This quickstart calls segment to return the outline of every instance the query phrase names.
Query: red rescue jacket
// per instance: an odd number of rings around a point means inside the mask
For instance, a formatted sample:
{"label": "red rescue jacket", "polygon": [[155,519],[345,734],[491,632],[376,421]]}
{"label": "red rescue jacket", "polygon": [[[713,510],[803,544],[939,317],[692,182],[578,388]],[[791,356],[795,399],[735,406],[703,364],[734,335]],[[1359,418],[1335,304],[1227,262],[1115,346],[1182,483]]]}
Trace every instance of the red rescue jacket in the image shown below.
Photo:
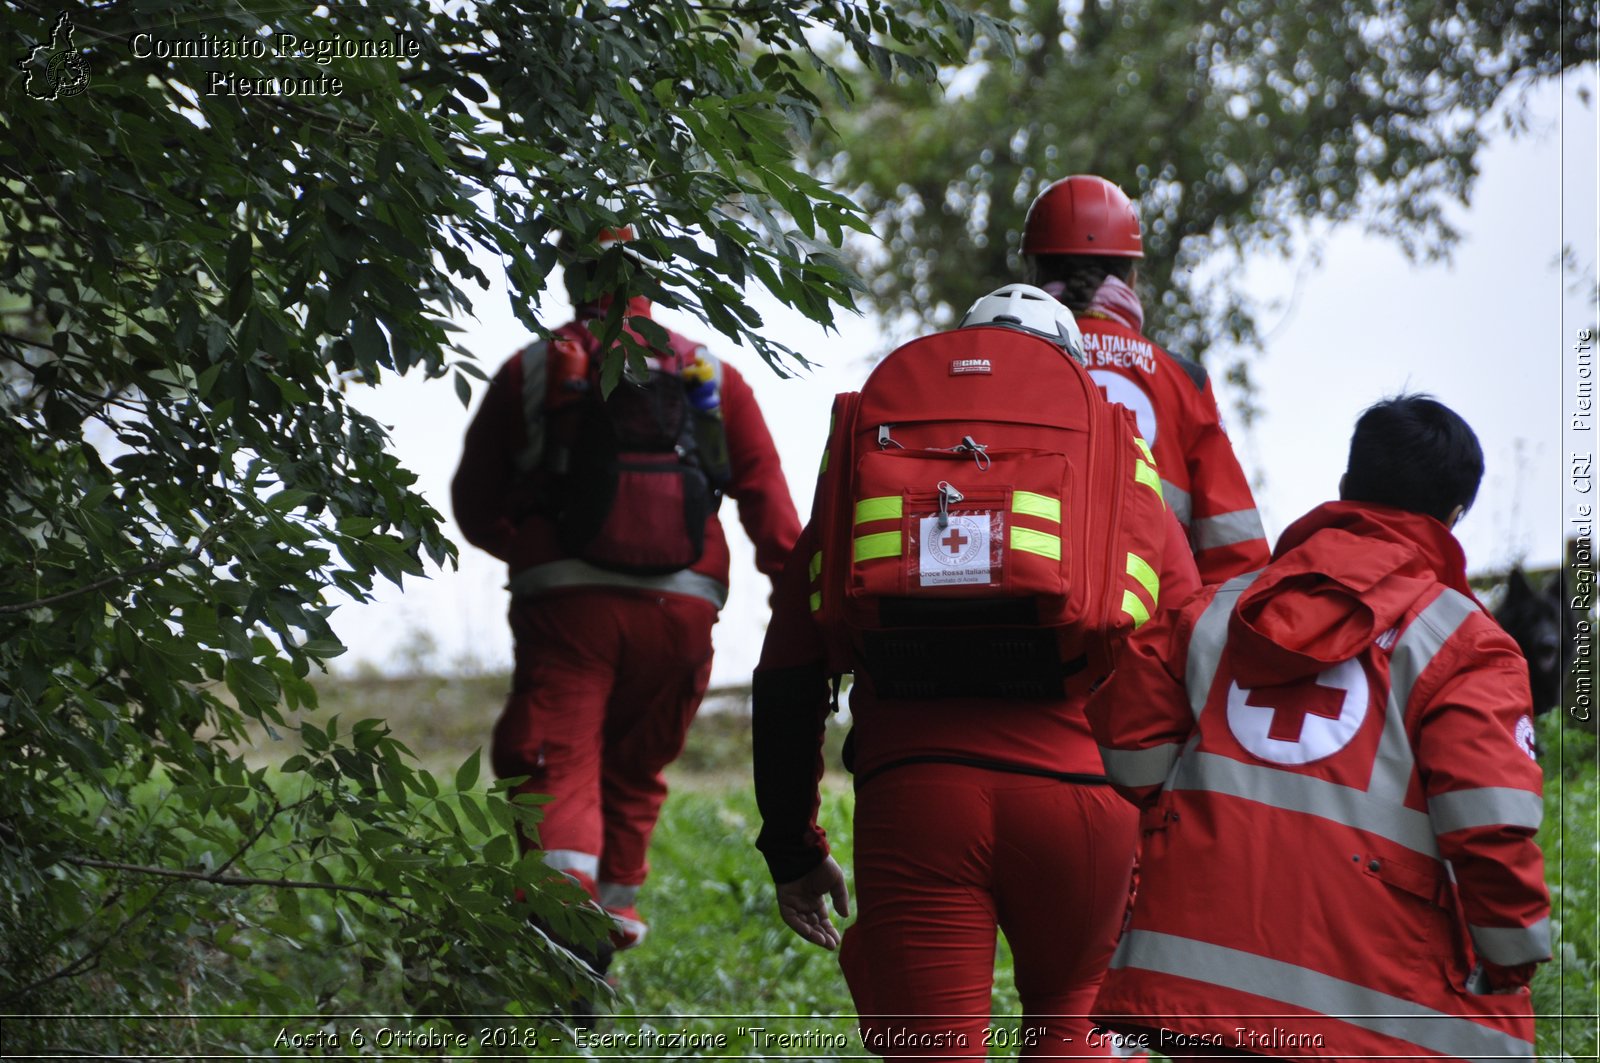
{"label": "red rescue jacket", "polygon": [[[1315,509],[1284,532],[1270,567],[1205,591],[1180,612],[1163,614],[1135,633],[1112,678],[1091,697],[1088,713],[1112,780],[1145,809],[1140,891],[1095,1009],[1109,1023],[1167,1030],[1221,1047],[1274,1056],[1425,1055],[1452,1058],[1533,1054],[1532,1004],[1528,995],[1490,995],[1474,974],[1484,964],[1502,985],[1525,980],[1550,953],[1549,902],[1536,835],[1542,813],[1542,775],[1533,757],[1531,703],[1525,664],[1515,645],[1470,594],[1459,544],[1439,521],[1387,507],[1338,502]],[[1182,1041],[1150,1044],[1171,1053]]]}
{"label": "red rescue jacket", "polygon": [[[720,608],[726,601],[730,554],[718,516],[708,517],[703,556],[689,571],[658,577],[633,576],[600,569],[568,556],[559,543],[553,521],[535,510],[534,499],[549,483],[545,470],[521,471],[517,461],[527,448],[529,411],[524,410],[523,359],[514,355],[500,367],[467,430],[463,453],[451,486],[454,515],[468,541],[507,563],[514,595],[536,594],[576,587],[619,587],[705,598]],[[737,503],[740,520],[755,547],[756,568],[775,580],[798,534],[799,521],[773,441],[749,385],[732,366],[722,364],[721,404],[733,476],[725,493]],[[669,331],[671,354],[684,364],[696,356],[707,357],[704,346]],[[628,306],[629,316],[650,316],[650,303],[636,298]],[[572,333],[585,328],[582,318],[556,331]]]}
{"label": "red rescue jacket", "polygon": [[1085,349],[1085,364],[1108,398],[1133,410],[1162,475],[1164,498],[1188,533],[1203,583],[1211,585],[1266,565],[1270,552],[1253,494],[1222,425],[1211,383],[1202,366],[1169,354],[1123,322],[1097,310],[1077,315]]}

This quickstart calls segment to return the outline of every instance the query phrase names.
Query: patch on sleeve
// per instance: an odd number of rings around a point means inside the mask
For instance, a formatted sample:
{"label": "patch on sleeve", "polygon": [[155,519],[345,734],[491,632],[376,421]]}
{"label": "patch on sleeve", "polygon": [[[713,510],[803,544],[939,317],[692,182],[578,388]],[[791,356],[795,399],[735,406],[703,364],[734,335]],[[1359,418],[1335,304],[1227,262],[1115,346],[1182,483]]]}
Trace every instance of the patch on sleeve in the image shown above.
{"label": "patch on sleeve", "polygon": [[1532,759],[1537,761],[1537,755],[1535,745],[1535,732],[1534,725],[1531,715],[1524,715],[1518,720],[1515,730],[1515,738],[1520,748]]}

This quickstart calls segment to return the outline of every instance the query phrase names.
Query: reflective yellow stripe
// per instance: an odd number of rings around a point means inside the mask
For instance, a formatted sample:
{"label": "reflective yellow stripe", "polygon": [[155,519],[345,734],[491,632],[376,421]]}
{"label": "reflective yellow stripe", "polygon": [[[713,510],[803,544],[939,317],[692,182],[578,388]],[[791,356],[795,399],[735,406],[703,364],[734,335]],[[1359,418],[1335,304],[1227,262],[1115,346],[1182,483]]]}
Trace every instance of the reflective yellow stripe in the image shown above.
{"label": "reflective yellow stripe", "polygon": [[821,458],[819,471],[819,475],[827,472],[829,464],[829,452],[825,449]]}
{"label": "reflective yellow stripe", "polygon": [[1129,590],[1124,592],[1122,611],[1133,618],[1135,628],[1139,627],[1149,620],[1149,613],[1143,603],[1133,591]]}
{"label": "reflective yellow stripe", "polygon": [[820,575],[822,568],[822,553],[819,551],[812,555],[809,564],[809,579],[815,581]]}
{"label": "reflective yellow stripe", "polygon": [[1138,460],[1136,464],[1135,477],[1137,482],[1145,484],[1155,491],[1158,497],[1162,497],[1162,491],[1160,478],[1153,467],[1143,460]]}
{"label": "reflective yellow stripe", "polygon": [[822,600],[822,596],[820,592],[816,592],[809,595],[810,610],[815,612],[820,610]]}
{"label": "reflective yellow stripe", "polygon": [[1012,508],[1013,512],[1059,523],[1061,518],[1061,500],[1048,496],[1020,490],[1013,493]]}
{"label": "reflective yellow stripe", "polygon": [[855,523],[859,524],[873,521],[889,519],[899,519],[902,515],[902,499],[898,496],[878,496],[857,501],[855,507]]}
{"label": "reflective yellow stripe", "polygon": [[898,557],[902,554],[901,534],[898,530],[862,536],[854,540],[853,556],[855,563],[885,557]]}
{"label": "reflective yellow stripe", "polygon": [[1134,441],[1143,454],[1146,461],[1154,466],[1155,460],[1151,451],[1146,441],[1143,438],[1136,436]]}
{"label": "reflective yellow stripe", "polygon": [[1159,577],[1156,571],[1142,558],[1130,552],[1127,556],[1127,573],[1138,581],[1148,593],[1152,609],[1159,604]]}
{"label": "reflective yellow stripe", "polygon": [[1013,550],[1041,555],[1056,561],[1061,560],[1061,540],[1059,536],[1013,525],[1010,530],[1010,545]]}

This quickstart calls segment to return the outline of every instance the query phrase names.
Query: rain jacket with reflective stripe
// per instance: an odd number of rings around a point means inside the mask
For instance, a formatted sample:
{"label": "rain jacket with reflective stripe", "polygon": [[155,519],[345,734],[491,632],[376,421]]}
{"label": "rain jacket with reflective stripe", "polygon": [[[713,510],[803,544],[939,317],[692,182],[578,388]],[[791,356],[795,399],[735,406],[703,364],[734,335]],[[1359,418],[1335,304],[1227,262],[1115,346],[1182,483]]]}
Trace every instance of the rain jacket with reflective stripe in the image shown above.
{"label": "rain jacket with reflective stripe", "polygon": [[1144,809],[1144,845],[1139,896],[1095,1009],[1109,1022],[1224,1037],[1225,1046],[1273,1056],[1435,1055],[1460,1058],[1532,1054],[1531,997],[1479,993],[1475,966],[1518,980],[1549,955],[1549,903],[1536,834],[1542,810],[1542,776],[1532,752],[1531,705],[1525,664],[1516,646],[1470,596],[1460,546],[1442,523],[1392,508],[1340,502],[1321,506],[1284,531],[1271,566],[1203,593],[1180,613],[1163,613],[1133,636],[1114,676],[1091,697],[1088,714],[1112,781]]}
{"label": "rain jacket with reflective stripe", "polygon": [[[519,353],[502,364],[467,431],[462,457],[451,487],[454,515],[468,541],[508,563],[513,594],[528,595],[576,587],[626,587],[705,598],[719,608],[725,603],[729,573],[729,549],[718,516],[708,516],[703,557],[689,570],[658,577],[641,577],[607,571],[568,556],[560,545],[553,520],[536,512],[539,492],[548,488],[548,473],[540,467],[521,472],[529,448],[528,397],[524,387],[523,360]],[[799,531],[799,522],[773,441],[749,385],[732,366],[721,365],[721,406],[733,476],[726,493],[737,502],[740,520],[754,545],[757,569],[775,580]],[[705,348],[676,333],[668,332],[671,349],[683,363]],[[649,301],[635,298],[628,307],[630,316],[650,316]],[[584,328],[581,319],[557,332]],[[543,413],[537,403],[532,414]]]}
{"label": "rain jacket with reflective stripe", "polygon": [[1211,585],[1264,566],[1270,551],[1251,489],[1222,425],[1212,386],[1202,367],[1165,352],[1134,329],[1099,312],[1078,316],[1085,347],[1085,364],[1110,399],[1132,408],[1162,474],[1163,496],[1187,532],[1203,583]]}

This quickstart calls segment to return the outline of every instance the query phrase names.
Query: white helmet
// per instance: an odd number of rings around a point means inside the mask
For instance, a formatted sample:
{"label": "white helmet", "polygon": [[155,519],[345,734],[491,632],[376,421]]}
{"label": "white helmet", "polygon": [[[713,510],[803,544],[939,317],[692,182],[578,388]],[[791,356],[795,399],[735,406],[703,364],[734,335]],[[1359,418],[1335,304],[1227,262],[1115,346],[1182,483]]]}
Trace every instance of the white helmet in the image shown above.
{"label": "white helmet", "polygon": [[1006,285],[979,299],[970,307],[960,323],[960,327],[990,324],[1016,328],[1039,335],[1059,344],[1078,362],[1083,363],[1085,359],[1080,330],[1070,309],[1041,289],[1027,284],[1014,283]]}

